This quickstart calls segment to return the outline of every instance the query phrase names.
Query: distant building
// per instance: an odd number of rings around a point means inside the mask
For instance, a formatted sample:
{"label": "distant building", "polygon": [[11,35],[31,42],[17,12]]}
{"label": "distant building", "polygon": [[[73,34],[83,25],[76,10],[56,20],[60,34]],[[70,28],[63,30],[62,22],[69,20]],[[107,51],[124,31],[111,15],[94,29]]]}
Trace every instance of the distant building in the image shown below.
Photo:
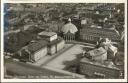
{"label": "distant building", "polygon": [[103,29],[97,28],[86,27],[80,30],[80,39],[84,41],[96,41],[94,42],[98,41],[99,38],[108,38],[113,41],[118,42],[119,42],[120,38],[117,32],[114,30]]}

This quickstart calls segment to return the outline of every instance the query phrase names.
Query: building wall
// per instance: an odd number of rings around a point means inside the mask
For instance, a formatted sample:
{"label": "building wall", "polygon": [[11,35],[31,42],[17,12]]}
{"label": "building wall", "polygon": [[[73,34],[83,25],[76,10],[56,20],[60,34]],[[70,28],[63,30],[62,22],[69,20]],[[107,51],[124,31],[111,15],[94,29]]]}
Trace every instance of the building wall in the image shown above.
{"label": "building wall", "polygon": [[62,41],[51,46],[48,46],[48,53],[52,55],[53,54],[54,54],[60,50],[63,49],[64,45],[65,45],[65,41],[63,39]]}
{"label": "building wall", "polygon": [[110,79],[115,78],[119,78],[120,72],[118,69],[114,69],[101,66],[97,65],[92,64],[94,63],[90,64],[92,63],[80,62],[80,71],[79,69],[80,74],[87,75],[90,77],[94,78],[98,78],[96,77],[101,76],[100,78],[112,78]]}
{"label": "building wall", "polygon": [[115,31],[106,30],[102,29],[94,29],[93,31],[93,28],[88,29],[90,28],[83,28],[85,29],[81,29],[80,32],[80,39],[82,40],[93,41],[97,41],[99,37],[100,39],[100,37],[103,38],[108,38],[113,41],[117,41],[118,42],[120,38],[119,37],[116,33]]}
{"label": "building wall", "polygon": [[88,35],[82,35],[81,33],[80,38],[80,39],[90,41],[94,41],[98,39],[98,37],[96,37],[86,34]]}
{"label": "building wall", "polygon": [[57,52],[62,49],[64,48],[65,42],[63,39],[61,42],[57,44]]}
{"label": "building wall", "polygon": [[35,61],[36,61],[45,56],[46,54],[47,56],[47,47],[45,47],[40,50],[36,52],[32,55],[31,54],[32,57],[31,58]]}
{"label": "building wall", "polygon": [[53,54],[56,52],[56,45],[51,45],[53,46],[50,46],[49,45],[48,50],[49,48],[48,53],[52,55]]}

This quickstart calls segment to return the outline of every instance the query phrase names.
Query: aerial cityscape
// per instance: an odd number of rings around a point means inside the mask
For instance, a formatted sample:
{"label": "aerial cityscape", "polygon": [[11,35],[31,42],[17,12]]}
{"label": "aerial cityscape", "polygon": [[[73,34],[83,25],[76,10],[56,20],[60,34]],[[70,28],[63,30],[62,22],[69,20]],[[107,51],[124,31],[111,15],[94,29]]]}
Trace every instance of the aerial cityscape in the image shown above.
{"label": "aerial cityscape", "polygon": [[125,63],[124,40],[125,26],[124,17],[125,19],[124,4],[122,3],[5,3],[4,6],[4,78],[15,79],[74,79],[120,79],[124,78],[124,73],[125,69],[124,68]]}

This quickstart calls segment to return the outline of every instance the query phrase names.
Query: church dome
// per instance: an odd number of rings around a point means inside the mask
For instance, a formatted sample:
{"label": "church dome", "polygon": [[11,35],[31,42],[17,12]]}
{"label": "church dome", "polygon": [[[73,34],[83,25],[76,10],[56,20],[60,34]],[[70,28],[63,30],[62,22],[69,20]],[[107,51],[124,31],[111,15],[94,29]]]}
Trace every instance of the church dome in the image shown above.
{"label": "church dome", "polygon": [[73,34],[78,31],[77,27],[73,24],[71,22],[66,24],[62,27],[62,32],[65,34],[69,32]]}

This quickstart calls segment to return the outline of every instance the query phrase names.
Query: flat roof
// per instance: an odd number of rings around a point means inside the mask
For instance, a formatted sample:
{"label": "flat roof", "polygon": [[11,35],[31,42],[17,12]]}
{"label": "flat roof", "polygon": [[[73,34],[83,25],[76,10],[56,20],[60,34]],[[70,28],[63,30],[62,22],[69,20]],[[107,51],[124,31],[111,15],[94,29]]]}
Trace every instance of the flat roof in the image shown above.
{"label": "flat roof", "polygon": [[41,32],[37,35],[47,36],[52,37],[50,36],[57,35],[55,32],[48,32],[45,31]]}

